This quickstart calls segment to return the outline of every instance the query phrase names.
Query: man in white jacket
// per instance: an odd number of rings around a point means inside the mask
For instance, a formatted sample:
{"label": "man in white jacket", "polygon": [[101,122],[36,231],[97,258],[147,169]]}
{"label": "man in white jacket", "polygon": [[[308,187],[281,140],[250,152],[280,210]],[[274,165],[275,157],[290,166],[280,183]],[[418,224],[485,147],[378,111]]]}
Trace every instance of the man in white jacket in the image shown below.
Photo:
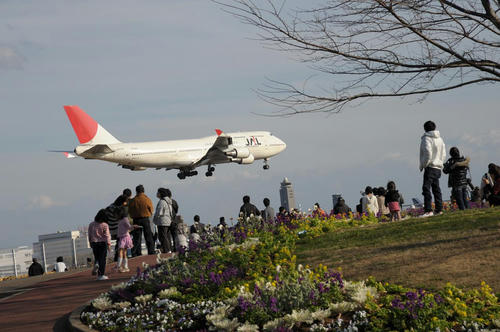
{"label": "man in white jacket", "polygon": [[[431,121],[427,121],[424,125],[425,134],[421,137],[420,154],[420,171],[424,170],[423,185],[424,207],[425,213],[422,217],[427,217],[442,213],[443,204],[439,181],[445,160],[446,156],[445,144],[440,136],[440,133],[436,129],[435,123]],[[435,212],[432,211],[432,195],[434,195],[435,207]]]}

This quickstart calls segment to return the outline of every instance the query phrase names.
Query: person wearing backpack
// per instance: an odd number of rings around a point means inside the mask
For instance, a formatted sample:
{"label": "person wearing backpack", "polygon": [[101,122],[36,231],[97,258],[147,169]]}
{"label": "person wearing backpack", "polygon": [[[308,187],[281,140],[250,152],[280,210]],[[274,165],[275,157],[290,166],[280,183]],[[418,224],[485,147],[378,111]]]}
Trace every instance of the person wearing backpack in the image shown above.
{"label": "person wearing backpack", "polygon": [[468,209],[469,207],[467,196],[467,189],[468,185],[467,178],[467,173],[469,169],[469,158],[465,158],[461,156],[459,151],[457,147],[452,147],[450,150],[450,157],[444,165],[443,169],[443,173],[449,174],[448,183],[448,187],[452,188],[452,194],[455,199],[460,210]]}
{"label": "person wearing backpack", "polygon": [[157,196],[159,199],[153,219],[154,224],[158,227],[158,238],[161,244],[161,251],[164,253],[171,253],[172,251],[171,232],[170,228],[172,223],[173,216],[173,212],[172,201],[168,195],[167,189],[163,188],[159,188],[157,192]]}

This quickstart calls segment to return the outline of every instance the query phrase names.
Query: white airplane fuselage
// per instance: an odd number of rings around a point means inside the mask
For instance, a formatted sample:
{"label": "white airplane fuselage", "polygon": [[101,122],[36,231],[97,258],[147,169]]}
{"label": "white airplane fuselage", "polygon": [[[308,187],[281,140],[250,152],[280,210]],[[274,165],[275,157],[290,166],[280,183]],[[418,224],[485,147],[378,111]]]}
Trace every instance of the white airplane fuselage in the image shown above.
{"label": "white airplane fuselage", "polygon": [[[117,163],[121,165],[148,168],[153,168],[180,169],[189,166],[194,162],[202,158],[214,144],[218,136],[214,135],[198,139],[175,140],[132,143],[125,143],[107,144],[113,152],[101,155],[98,154],[88,155],[84,152],[93,147],[94,145],[85,144],[77,146],[75,153],[79,156],[89,159],[97,159]],[[254,160],[260,160],[269,158],[278,154],[286,148],[286,144],[281,140],[268,132],[260,131],[248,132],[227,133],[226,135],[232,138],[234,148],[247,149]],[[225,163],[233,161],[239,163],[252,163],[250,159],[236,157],[230,160],[215,162],[212,164]]]}

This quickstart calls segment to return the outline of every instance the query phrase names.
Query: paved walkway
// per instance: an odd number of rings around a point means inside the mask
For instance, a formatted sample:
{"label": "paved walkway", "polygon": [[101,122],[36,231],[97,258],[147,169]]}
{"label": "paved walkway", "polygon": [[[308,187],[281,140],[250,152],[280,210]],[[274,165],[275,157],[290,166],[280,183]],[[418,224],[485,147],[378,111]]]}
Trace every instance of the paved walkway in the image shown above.
{"label": "paved walkway", "polygon": [[63,274],[38,277],[9,281],[0,284],[0,293],[14,293],[20,290],[17,294],[6,297],[0,298],[0,331],[4,332],[15,331],[67,331],[63,317],[81,305],[108,290],[113,285],[127,280],[136,273],[136,269],[145,262],[151,265],[156,264],[156,256],[151,256],[141,256],[129,260],[130,272],[126,273],[110,272],[113,265],[107,264],[107,274],[110,279],[105,281],[96,281],[95,276],[91,276],[89,269],[79,272],[67,272]]}

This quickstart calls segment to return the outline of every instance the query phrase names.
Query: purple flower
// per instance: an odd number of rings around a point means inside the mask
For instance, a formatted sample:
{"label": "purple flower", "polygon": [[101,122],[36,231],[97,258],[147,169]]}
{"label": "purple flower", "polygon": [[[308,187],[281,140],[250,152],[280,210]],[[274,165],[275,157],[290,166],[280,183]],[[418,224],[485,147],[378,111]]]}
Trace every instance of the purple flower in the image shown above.
{"label": "purple flower", "polygon": [[405,294],[407,298],[411,301],[413,301],[417,300],[418,297],[416,293],[414,292],[408,292]]}
{"label": "purple flower", "polygon": [[442,298],[439,294],[435,294],[434,297],[435,302],[438,304],[440,304],[444,302]]}
{"label": "purple flower", "polygon": [[189,277],[181,281],[181,283],[184,287],[188,288],[193,284],[193,280]]}
{"label": "purple flower", "polygon": [[270,300],[270,307],[271,311],[276,312],[278,312],[277,302],[277,298],[273,297],[271,297]]}
{"label": "purple flower", "polygon": [[247,301],[242,297],[238,297],[238,305],[240,308],[242,312],[246,312],[251,307],[251,303]]}
{"label": "purple flower", "polygon": [[391,303],[391,306],[398,309],[403,310],[405,309],[405,307],[403,303],[401,302],[399,298],[394,299]]}
{"label": "purple flower", "polygon": [[262,297],[262,293],[260,288],[256,285],[258,284],[255,284],[254,289],[254,298],[260,298]]}

